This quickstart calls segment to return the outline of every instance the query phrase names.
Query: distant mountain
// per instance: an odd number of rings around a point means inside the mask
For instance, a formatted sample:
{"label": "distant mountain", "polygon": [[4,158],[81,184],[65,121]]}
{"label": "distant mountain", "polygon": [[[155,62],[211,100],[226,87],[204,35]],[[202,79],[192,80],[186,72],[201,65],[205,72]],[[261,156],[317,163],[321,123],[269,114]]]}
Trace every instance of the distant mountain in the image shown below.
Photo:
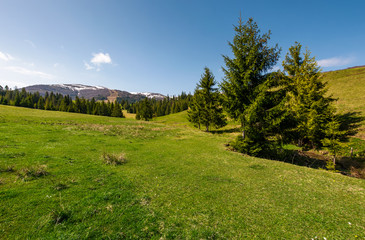
{"label": "distant mountain", "polygon": [[97,100],[109,100],[114,102],[116,100],[120,101],[123,100],[128,100],[130,103],[138,101],[145,98],[154,98],[160,100],[166,96],[158,93],[142,92],[129,92],[125,91],[108,89],[108,88],[100,86],[91,86],[79,84],[53,84],[51,85],[34,85],[26,87],[25,88],[26,91],[34,93],[35,92],[39,92],[42,96],[47,92],[59,93],[59,94],[71,96],[73,99],[77,96],[81,98],[90,99],[94,98]]}

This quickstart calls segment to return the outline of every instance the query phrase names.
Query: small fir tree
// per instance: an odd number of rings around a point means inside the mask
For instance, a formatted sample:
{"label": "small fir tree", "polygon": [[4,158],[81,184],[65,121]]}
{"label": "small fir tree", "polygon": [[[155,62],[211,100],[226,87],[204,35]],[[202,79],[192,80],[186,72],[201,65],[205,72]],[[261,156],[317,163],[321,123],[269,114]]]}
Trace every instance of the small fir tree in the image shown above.
{"label": "small fir tree", "polygon": [[200,130],[200,125],[205,126],[205,130],[208,132],[211,125],[212,125],[216,128],[224,127],[227,123],[226,118],[223,113],[223,109],[221,107],[219,103],[219,98],[220,96],[217,88],[214,87],[216,84],[214,77],[209,68],[205,67],[204,72],[197,86],[194,95],[194,99],[191,108],[188,112],[188,117],[189,121],[194,123],[194,125],[199,127]]}
{"label": "small fir tree", "polygon": [[327,166],[328,170],[332,170],[335,171],[336,162],[338,153],[342,149],[343,145],[342,141],[341,143],[341,138],[343,138],[347,133],[347,131],[343,130],[340,129],[341,124],[340,123],[334,116],[329,123],[328,121],[326,128],[325,129],[325,138],[321,140],[322,143],[324,148],[328,150],[332,156],[332,161],[327,162]]}

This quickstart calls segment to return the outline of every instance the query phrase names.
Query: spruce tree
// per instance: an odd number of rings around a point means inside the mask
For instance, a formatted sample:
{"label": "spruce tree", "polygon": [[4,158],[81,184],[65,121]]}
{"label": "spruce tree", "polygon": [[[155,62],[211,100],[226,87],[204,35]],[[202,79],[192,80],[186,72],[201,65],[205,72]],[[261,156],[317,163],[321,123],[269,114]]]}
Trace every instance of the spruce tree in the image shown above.
{"label": "spruce tree", "polygon": [[194,123],[200,130],[200,125],[205,126],[205,130],[208,132],[211,125],[217,128],[224,127],[227,123],[223,111],[219,103],[219,94],[218,89],[214,87],[216,84],[214,77],[209,68],[205,67],[204,72],[195,90],[193,103],[190,110],[188,112],[188,117],[189,121]]}
{"label": "spruce tree", "polygon": [[115,101],[115,105],[114,103],[113,108],[111,116],[114,117],[124,117],[120,106],[118,102]]}
{"label": "spruce tree", "polygon": [[139,106],[137,112],[136,118],[137,120],[141,119],[142,120],[149,121],[153,116],[153,111],[151,103],[149,99],[147,98],[146,97],[143,101],[139,102]]}
{"label": "spruce tree", "polygon": [[334,119],[335,113],[335,108],[330,104],[335,100],[331,96],[327,96],[327,88],[326,83],[322,82],[321,77],[321,72],[314,57],[310,57],[310,51],[307,49],[302,58],[301,53],[301,44],[297,42],[290,49],[283,63],[284,72],[283,85],[286,90],[286,97],[284,107],[291,122],[283,132],[286,138],[294,142],[299,146],[306,148],[320,148],[322,145],[322,141],[326,136],[326,129],[332,124],[328,124]]}
{"label": "spruce tree", "polygon": [[236,33],[232,43],[228,42],[233,54],[233,59],[227,56],[223,56],[226,67],[222,67],[225,76],[221,84],[224,100],[223,104],[230,117],[241,123],[242,136],[237,139],[237,150],[251,154],[256,154],[262,151],[262,147],[267,143],[266,138],[266,128],[267,112],[265,108],[268,103],[267,92],[271,85],[272,78],[268,72],[278,61],[280,50],[278,45],[271,47],[267,44],[270,39],[270,32],[261,35],[258,27],[251,17],[245,24],[240,17],[238,25],[234,29]]}

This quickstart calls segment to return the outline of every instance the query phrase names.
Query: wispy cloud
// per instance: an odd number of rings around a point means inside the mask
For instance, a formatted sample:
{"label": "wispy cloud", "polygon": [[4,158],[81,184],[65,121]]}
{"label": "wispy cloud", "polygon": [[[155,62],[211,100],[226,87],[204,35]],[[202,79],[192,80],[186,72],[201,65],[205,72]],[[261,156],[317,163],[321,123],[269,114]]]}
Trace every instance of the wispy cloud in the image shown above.
{"label": "wispy cloud", "polygon": [[102,64],[111,64],[112,62],[112,60],[109,54],[110,53],[105,53],[99,52],[101,53],[94,53],[92,54],[93,56],[90,61],[90,63],[88,63],[84,61],[84,65],[86,70],[89,70],[96,69],[96,71],[100,71],[101,68],[100,68]]}
{"label": "wispy cloud", "polygon": [[318,65],[322,67],[337,67],[347,65],[353,62],[354,59],[350,57],[345,58],[343,57],[332,57],[334,58],[322,59],[318,61]]}
{"label": "wispy cloud", "polygon": [[86,69],[87,70],[91,70],[95,68],[89,64],[88,63],[84,61],[84,65]]}
{"label": "wispy cloud", "polygon": [[10,54],[6,53],[0,52],[0,59],[6,61],[14,60],[14,59]]}
{"label": "wispy cloud", "polygon": [[32,48],[36,48],[36,46],[32,41],[28,40],[24,40],[25,42],[32,46]]}
{"label": "wispy cloud", "polygon": [[10,66],[3,68],[5,69],[12,72],[18,73],[24,75],[32,76],[36,76],[45,79],[53,79],[54,77],[53,75],[45,73],[40,71],[30,70],[22,67],[16,66]]}

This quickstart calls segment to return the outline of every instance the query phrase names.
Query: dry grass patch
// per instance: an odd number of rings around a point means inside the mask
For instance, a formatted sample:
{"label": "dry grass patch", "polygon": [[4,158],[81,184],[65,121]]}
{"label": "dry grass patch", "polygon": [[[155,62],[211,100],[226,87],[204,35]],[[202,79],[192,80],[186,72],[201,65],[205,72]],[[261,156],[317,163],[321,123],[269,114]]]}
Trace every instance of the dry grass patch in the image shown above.
{"label": "dry grass patch", "polygon": [[351,167],[350,173],[351,171],[351,176],[358,178],[360,178],[365,179],[365,168],[359,168]]}
{"label": "dry grass patch", "polygon": [[121,165],[126,163],[127,161],[127,160],[124,153],[116,154],[103,153],[102,158],[105,164],[110,165]]}
{"label": "dry grass patch", "polygon": [[45,169],[47,169],[47,166],[45,165],[38,165],[40,166],[35,166],[27,167],[22,169],[17,172],[18,178],[19,178],[23,180],[30,180],[38,178],[49,175],[49,172]]}

